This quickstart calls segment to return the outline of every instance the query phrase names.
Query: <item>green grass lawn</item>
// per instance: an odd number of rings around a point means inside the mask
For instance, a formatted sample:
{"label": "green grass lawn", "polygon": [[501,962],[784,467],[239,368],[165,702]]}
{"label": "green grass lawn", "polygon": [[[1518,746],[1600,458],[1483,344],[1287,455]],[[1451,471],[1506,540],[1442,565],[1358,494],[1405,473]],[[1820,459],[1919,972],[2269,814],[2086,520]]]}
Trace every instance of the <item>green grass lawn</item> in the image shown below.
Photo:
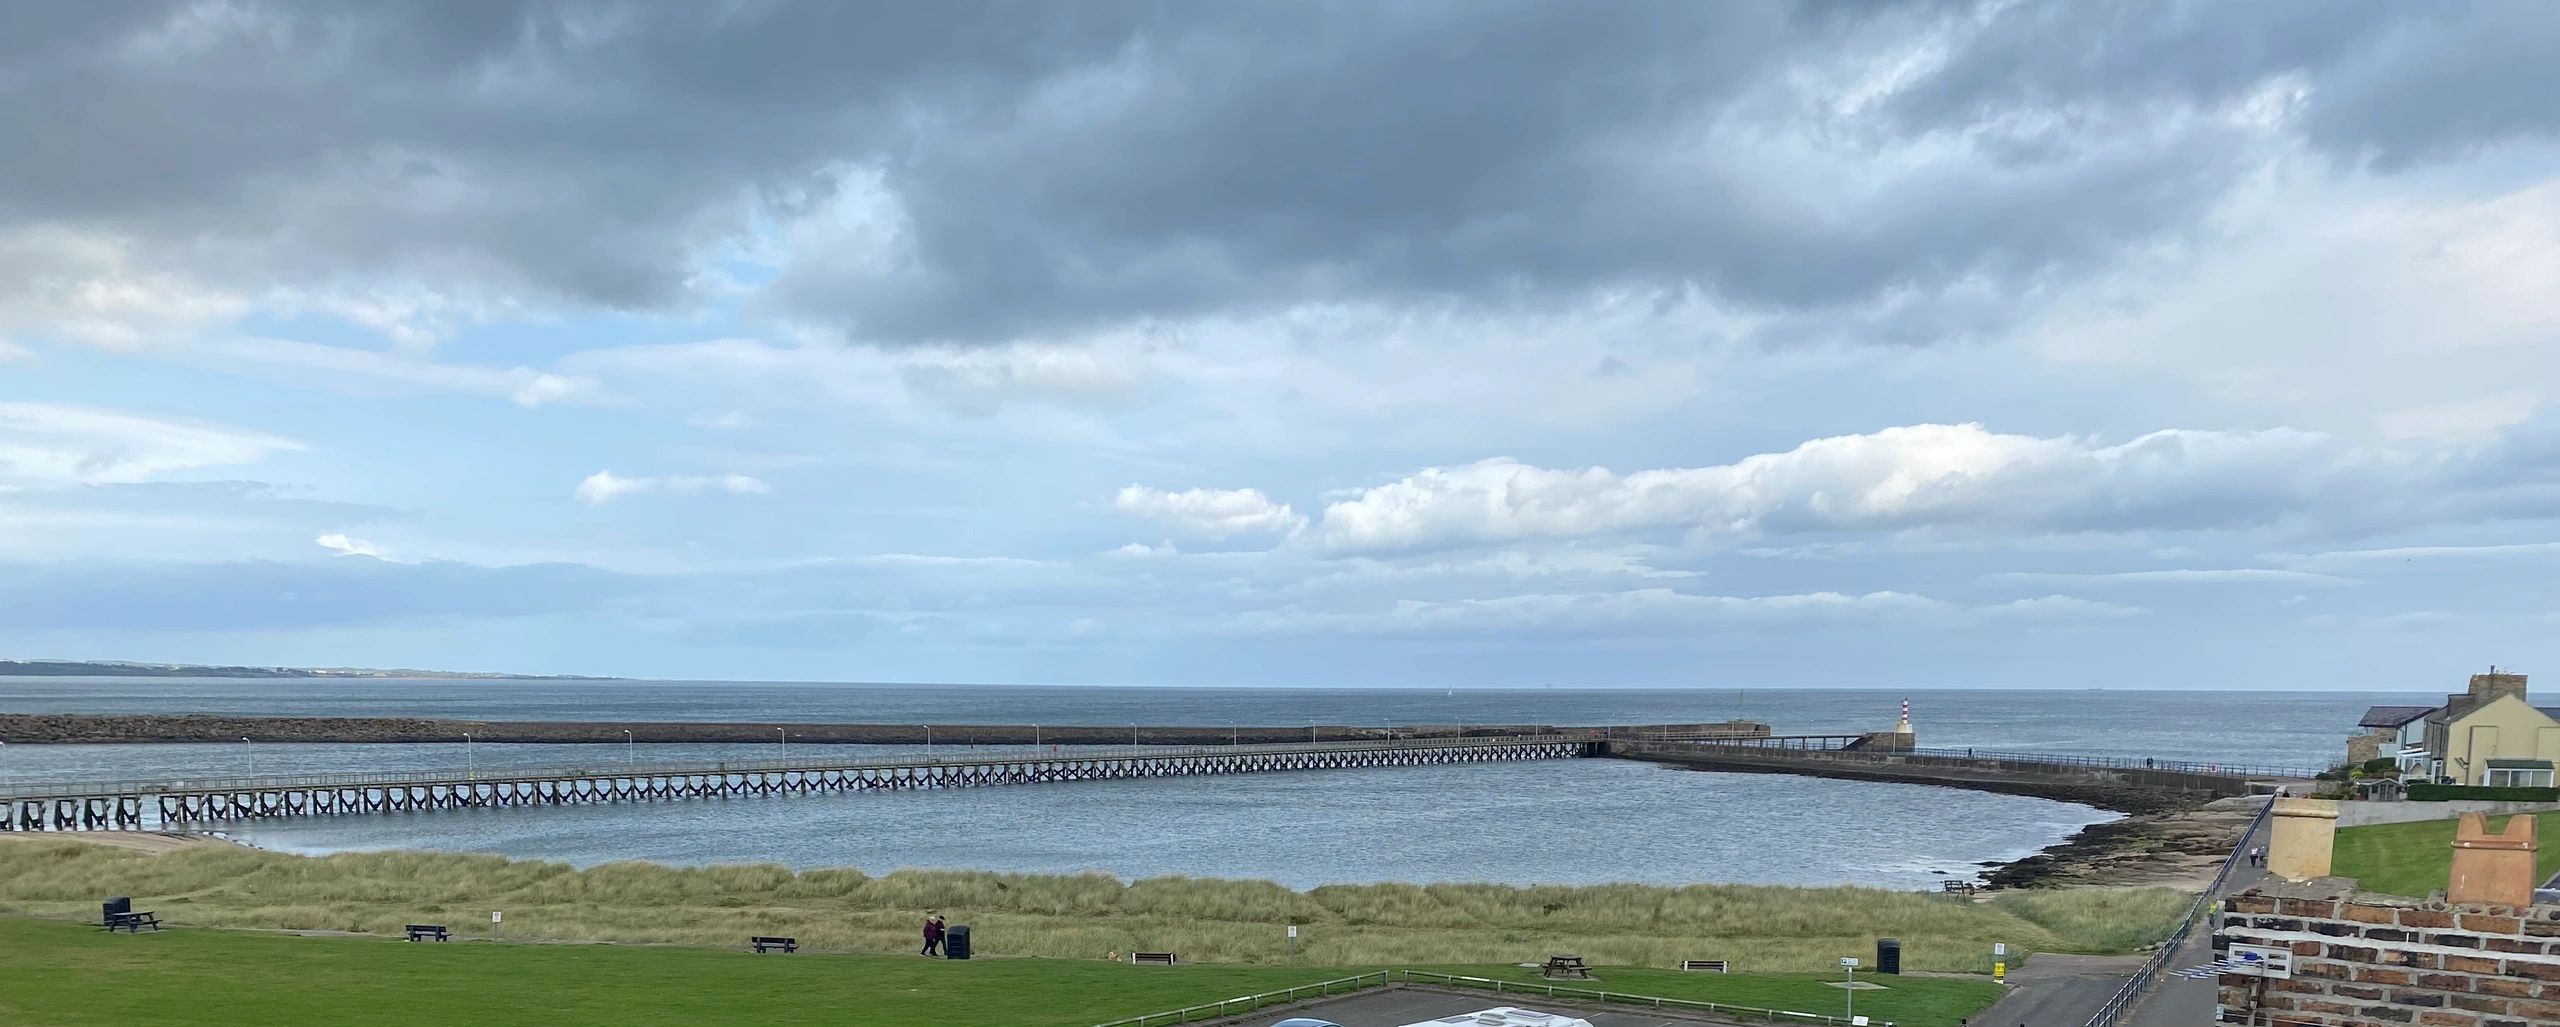
{"label": "green grass lawn", "polygon": [[[680,947],[406,942],[390,939],[179,929],[159,934],[109,935],[75,923],[0,917],[0,1023],[76,1027],[95,1024],[543,1024],[637,1027],[735,1023],[880,1027],[1088,1027],[1096,1022],[1347,976],[1356,968],[1205,965],[1141,968],[1099,961],[997,958],[954,963],[903,956],[804,954],[784,956]],[[1712,975],[1602,966],[1593,989],[1836,1013],[1843,995],[1812,974]],[[1890,978],[1889,990],[1858,993],[1859,1011],[1909,1027],[1948,1027],[1994,1000],[1999,988],[1976,979]],[[1453,965],[1444,972],[1535,982],[1534,970]]]}
{"label": "green grass lawn", "polygon": [[[2423,897],[2448,885],[2456,821],[2446,820],[2364,826],[2337,831],[2332,871],[2338,876],[2356,879],[2367,890],[2408,897]],[[2560,872],[2560,829],[2560,813],[2537,814],[2539,836],[2546,840],[2539,854],[2540,881]],[[2491,830],[2502,830],[2507,818],[2491,818]]]}
{"label": "green grass lawn", "polygon": [[1214,966],[1136,967],[1099,961],[997,959],[960,962],[896,956],[785,955],[668,947],[436,943],[179,929],[157,934],[107,936],[92,926],[0,918],[0,1023],[37,1025],[444,1024],[669,1025],[741,1024],[888,1027],[1087,1027],[1100,1021],[1347,976],[1341,967]]}
{"label": "green grass lawn", "polygon": [[[1834,986],[1844,978],[1835,975],[1686,973],[1674,970],[1630,967],[1595,967],[1596,982],[1542,981],[1534,968],[1415,967],[1434,971],[1577,988],[1725,1003],[1761,1008],[1843,1016],[1845,989]],[[1858,981],[1885,985],[1883,990],[1859,990],[1856,997],[1856,1013],[1902,1027],[1951,1027],[1997,1000],[2003,988],[1985,979],[1937,977],[1878,977],[1861,970]]]}

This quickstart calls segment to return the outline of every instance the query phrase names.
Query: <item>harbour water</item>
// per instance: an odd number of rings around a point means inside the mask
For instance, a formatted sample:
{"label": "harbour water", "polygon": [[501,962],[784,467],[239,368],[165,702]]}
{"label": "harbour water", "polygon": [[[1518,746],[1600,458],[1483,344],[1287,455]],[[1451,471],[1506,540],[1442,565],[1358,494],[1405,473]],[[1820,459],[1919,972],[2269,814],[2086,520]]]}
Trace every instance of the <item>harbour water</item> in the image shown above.
{"label": "harbour water", "polygon": [[[1270,878],[1300,888],[1335,882],[1426,881],[1862,884],[1914,888],[2029,854],[2111,814],[2073,804],[1930,787],[1698,772],[1612,760],[1566,761],[594,807],[331,818],[242,826],[233,833],[255,844],[297,852],[426,847],[593,864],[631,858],[674,863],[776,862],[796,867],[855,866],[875,873],[906,867]],[[1504,691],[1270,690],[611,682],[0,679],[0,712],[454,717],[499,720],[695,720],[1099,724],[1647,723],[1745,718],[1770,722],[1781,734],[1889,727],[1901,692],[1548,690]],[[1909,695],[1924,745],[2316,767],[2331,762],[2363,706],[2425,697],[2286,693],[1934,691]],[[175,778],[273,773],[772,758],[778,745],[463,745],[12,745],[0,749],[0,791],[11,781]],[[863,755],[892,755],[912,748],[866,747]]]}

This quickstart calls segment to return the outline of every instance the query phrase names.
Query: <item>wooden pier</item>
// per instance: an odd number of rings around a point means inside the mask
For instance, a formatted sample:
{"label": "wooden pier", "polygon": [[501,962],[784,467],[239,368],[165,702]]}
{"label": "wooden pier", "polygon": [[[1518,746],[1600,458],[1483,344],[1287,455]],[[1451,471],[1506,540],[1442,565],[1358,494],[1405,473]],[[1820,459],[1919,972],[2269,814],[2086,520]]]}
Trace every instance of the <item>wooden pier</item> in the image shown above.
{"label": "wooden pier", "polygon": [[154,782],[120,782],[17,786],[0,796],[0,831],[157,830],[298,817],[951,788],[1230,774],[1574,758],[1596,754],[1604,743],[1576,735],[1492,737],[1184,747],[1128,746],[1106,751],[1073,748],[1000,755],[727,762],[710,765],[606,765],[538,771],[506,768]]}

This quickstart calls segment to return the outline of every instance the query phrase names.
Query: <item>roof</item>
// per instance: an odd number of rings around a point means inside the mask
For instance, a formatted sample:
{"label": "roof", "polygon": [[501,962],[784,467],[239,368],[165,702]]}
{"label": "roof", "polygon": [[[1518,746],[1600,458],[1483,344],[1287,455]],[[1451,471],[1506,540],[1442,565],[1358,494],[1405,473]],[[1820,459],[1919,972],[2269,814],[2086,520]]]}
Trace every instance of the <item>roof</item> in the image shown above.
{"label": "roof", "polygon": [[2409,706],[2375,706],[2368,709],[2357,725],[2363,727],[2398,727],[2436,711],[2437,707]]}

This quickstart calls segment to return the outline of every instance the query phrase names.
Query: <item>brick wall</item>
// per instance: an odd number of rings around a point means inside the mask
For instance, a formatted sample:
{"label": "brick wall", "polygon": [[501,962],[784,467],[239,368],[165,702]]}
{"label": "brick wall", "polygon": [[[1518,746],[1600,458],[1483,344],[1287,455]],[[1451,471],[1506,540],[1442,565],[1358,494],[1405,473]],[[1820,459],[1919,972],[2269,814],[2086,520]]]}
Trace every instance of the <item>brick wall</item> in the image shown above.
{"label": "brick wall", "polygon": [[2276,884],[2226,901],[2220,939],[2241,944],[2287,946],[2293,954],[2293,979],[2268,980],[2233,974],[2220,976],[2224,1023],[2358,1027],[2365,1025],[2417,1025],[2421,1027],[2547,1027],[2560,1023],[2560,907],[2461,906],[2347,894],[2335,878],[2298,885]]}

